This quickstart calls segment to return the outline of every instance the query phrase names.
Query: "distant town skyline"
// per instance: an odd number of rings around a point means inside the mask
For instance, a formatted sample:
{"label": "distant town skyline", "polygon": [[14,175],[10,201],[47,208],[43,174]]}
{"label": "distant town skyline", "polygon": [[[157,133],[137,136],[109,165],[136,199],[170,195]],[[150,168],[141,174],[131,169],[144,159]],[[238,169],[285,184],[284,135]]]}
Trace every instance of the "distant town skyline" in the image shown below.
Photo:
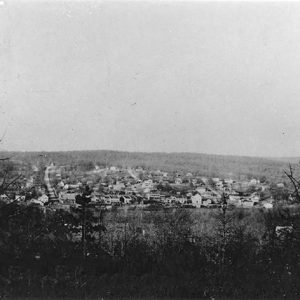
{"label": "distant town skyline", "polygon": [[159,1],[138,2],[90,1],[12,1],[1,1],[0,10],[0,136],[5,135],[0,148],[13,151],[110,150],[142,152],[190,152],[214,154],[272,157],[300,156],[300,2],[185,2],[179,3]]}

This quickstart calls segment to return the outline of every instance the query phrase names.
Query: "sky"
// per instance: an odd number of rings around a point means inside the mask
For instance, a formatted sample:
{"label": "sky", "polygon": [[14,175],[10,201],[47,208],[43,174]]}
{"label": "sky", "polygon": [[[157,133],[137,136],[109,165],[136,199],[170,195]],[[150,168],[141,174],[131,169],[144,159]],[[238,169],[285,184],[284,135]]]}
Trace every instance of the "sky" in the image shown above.
{"label": "sky", "polygon": [[189,152],[257,156],[300,156],[300,2],[194,2],[149,1],[145,2],[87,1],[18,1],[0,0],[0,136],[4,136],[0,148],[8,150],[35,151],[102,149],[153,152]]}

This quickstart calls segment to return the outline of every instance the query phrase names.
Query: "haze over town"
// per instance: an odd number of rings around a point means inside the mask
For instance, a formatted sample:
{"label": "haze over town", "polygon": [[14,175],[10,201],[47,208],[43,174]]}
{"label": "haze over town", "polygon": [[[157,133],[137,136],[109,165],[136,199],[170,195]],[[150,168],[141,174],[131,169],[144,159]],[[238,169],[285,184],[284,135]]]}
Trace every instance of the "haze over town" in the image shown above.
{"label": "haze over town", "polygon": [[189,4],[164,2],[111,2],[93,1],[83,2],[9,1],[0,7],[0,74],[1,114],[0,127],[6,134],[1,148],[8,150],[63,150],[104,149],[138,151],[193,152],[258,156],[299,156],[300,142],[299,96],[300,60],[300,7],[299,3],[251,3],[193,2]]}

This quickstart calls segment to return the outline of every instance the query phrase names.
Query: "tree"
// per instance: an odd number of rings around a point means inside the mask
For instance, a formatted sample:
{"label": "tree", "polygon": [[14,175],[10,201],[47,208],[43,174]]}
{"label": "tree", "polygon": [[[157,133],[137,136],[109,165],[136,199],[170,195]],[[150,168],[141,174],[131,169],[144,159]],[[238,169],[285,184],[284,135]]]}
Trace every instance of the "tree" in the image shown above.
{"label": "tree", "polygon": [[101,232],[105,230],[102,221],[103,215],[101,209],[97,212],[96,207],[91,204],[91,196],[92,192],[88,185],[85,185],[82,190],[81,194],[76,195],[76,203],[79,204],[79,208],[77,210],[77,216],[80,220],[81,224],[81,238],[82,250],[83,258],[86,259],[88,252],[88,246],[93,247],[93,244],[95,244],[95,236],[97,231],[100,240]]}
{"label": "tree", "polygon": [[293,187],[294,191],[294,195],[297,201],[300,202],[300,181],[295,177],[294,172],[294,168],[289,163],[289,169],[288,171],[284,170],[285,175],[288,177]]}
{"label": "tree", "polygon": [[219,254],[220,259],[220,263],[221,269],[223,268],[225,261],[225,254],[227,246],[228,239],[231,229],[232,216],[228,215],[227,197],[228,196],[223,193],[221,199],[221,211],[216,217],[218,221],[217,234],[220,238],[220,256]]}
{"label": "tree", "polygon": [[20,187],[20,182],[19,182],[22,176],[18,171],[17,167],[12,161],[8,160],[0,160],[0,176],[1,180],[0,187],[0,194],[4,194],[8,192],[9,191],[13,190],[18,187]]}

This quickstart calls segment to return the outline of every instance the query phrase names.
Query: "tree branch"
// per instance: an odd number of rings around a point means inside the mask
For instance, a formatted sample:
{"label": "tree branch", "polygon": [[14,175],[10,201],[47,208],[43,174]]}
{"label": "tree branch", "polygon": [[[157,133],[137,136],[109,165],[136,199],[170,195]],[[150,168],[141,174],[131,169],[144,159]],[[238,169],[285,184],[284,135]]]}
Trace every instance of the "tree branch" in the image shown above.
{"label": "tree branch", "polygon": [[300,203],[300,198],[299,187],[300,185],[299,180],[298,182],[294,176],[293,171],[293,169],[290,163],[289,165],[289,174],[288,172],[284,170],[285,175],[289,178],[294,188],[294,189],[296,196],[297,201],[299,201]]}

